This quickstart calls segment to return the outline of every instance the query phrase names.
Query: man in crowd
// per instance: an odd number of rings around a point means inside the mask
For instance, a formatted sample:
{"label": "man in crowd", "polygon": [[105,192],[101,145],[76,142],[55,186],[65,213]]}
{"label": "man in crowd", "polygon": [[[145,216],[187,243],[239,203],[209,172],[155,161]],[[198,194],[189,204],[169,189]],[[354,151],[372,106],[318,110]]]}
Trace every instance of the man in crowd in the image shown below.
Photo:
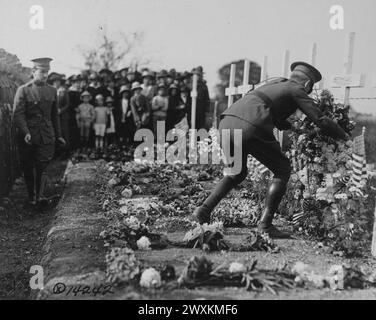
{"label": "man in crowd", "polygon": [[57,103],[57,90],[46,83],[50,66],[51,58],[39,58],[32,60],[34,64],[32,71],[33,80],[19,87],[14,98],[14,122],[19,132],[19,146],[20,158],[28,193],[29,199],[28,203],[32,205],[45,203],[46,199],[43,194],[46,181],[46,169],[54,154],[56,139],[60,144],[66,145],[61,133],[58,108]]}
{"label": "man in crowd", "polygon": [[196,114],[196,129],[206,128],[205,127],[205,114],[208,109],[209,109],[210,105],[210,99],[208,89],[206,83],[203,79],[203,70],[201,66],[200,66],[194,70],[193,69],[193,73],[198,75],[197,87],[197,91]]}
{"label": "man in crowd", "polygon": [[70,113],[69,111],[70,105],[68,92],[65,87],[63,82],[64,82],[62,75],[55,73],[51,73],[49,80],[52,85],[57,91],[57,105],[59,113],[61,130],[62,136],[66,142],[66,147],[64,152],[63,157],[67,158],[69,156],[70,144],[70,129],[69,125],[70,119]]}

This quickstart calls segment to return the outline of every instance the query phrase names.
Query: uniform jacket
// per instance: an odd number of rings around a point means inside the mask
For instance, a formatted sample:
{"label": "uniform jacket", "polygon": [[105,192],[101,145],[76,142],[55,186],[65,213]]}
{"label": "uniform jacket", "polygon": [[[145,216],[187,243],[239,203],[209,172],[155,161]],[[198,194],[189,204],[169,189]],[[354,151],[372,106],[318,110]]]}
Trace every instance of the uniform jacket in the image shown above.
{"label": "uniform jacket", "polygon": [[16,93],[14,101],[14,122],[23,137],[27,134],[31,134],[31,142],[36,145],[51,144],[55,143],[55,138],[61,138],[61,133],[57,102],[57,90],[48,84],[38,85],[33,81],[31,81],[19,87]]}
{"label": "uniform jacket", "polygon": [[[323,115],[312,99],[308,95],[301,84],[291,80],[281,78],[270,82],[248,93],[242,98],[237,101],[221,114],[221,118],[225,115],[232,115],[245,120],[267,132],[269,136],[273,128],[276,127],[281,130],[291,129],[291,124],[285,120],[299,109],[326,134],[335,139],[346,139],[346,134],[342,128],[335,122],[329,118]],[[267,99],[257,96],[257,92],[261,92],[261,95],[266,96]]]}

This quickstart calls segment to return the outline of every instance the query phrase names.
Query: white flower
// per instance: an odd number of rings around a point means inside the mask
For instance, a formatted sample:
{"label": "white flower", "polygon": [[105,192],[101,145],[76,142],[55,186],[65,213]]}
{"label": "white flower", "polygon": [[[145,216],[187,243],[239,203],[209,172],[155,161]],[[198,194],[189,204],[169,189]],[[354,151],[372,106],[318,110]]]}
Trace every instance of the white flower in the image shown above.
{"label": "white flower", "polygon": [[108,171],[112,172],[115,168],[112,166],[111,165],[108,169]]}
{"label": "white flower", "polygon": [[339,193],[341,194],[337,194],[334,196],[336,199],[340,199],[347,200],[348,198],[348,197],[346,193]]}
{"label": "white flower", "polygon": [[139,250],[151,250],[151,246],[150,248],[151,243],[148,237],[144,236],[143,236],[136,242],[137,244],[137,246]]}
{"label": "white flower", "polygon": [[126,206],[122,206],[119,211],[123,214],[127,214],[128,210],[128,207]]}
{"label": "white flower", "polygon": [[341,174],[340,172],[337,172],[333,173],[332,177],[333,175],[333,178],[338,178],[342,175]]}
{"label": "white flower", "polygon": [[124,198],[131,198],[133,193],[132,194],[132,190],[128,188],[124,188],[121,194]]}
{"label": "white flower", "polygon": [[153,268],[148,268],[142,273],[140,281],[140,286],[147,288],[156,288],[161,286],[161,277],[158,271],[157,271]]}
{"label": "white flower", "polygon": [[292,272],[297,274],[300,275],[304,275],[306,274],[309,267],[308,265],[300,261],[299,261],[295,263],[291,270]]}
{"label": "white flower", "polygon": [[246,267],[242,264],[237,262],[234,262],[230,264],[229,268],[229,272],[231,273],[244,272],[246,271]]}
{"label": "white flower", "polygon": [[109,204],[111,202],[107,199],[103,202],[102,209],[104,209],[104,211]]}
{"label": "white flower", "polygon": [[140,221],[134,216],[130,216],[132,217],[128,217],[125,221],[126,225],[130,228],[136,230],[140,227]]}
{"label": "white flower", "polygon": [[108,185],[112,187],[116,185],[118,182],[119,181],[115,178],[111,178],[108,182]]}

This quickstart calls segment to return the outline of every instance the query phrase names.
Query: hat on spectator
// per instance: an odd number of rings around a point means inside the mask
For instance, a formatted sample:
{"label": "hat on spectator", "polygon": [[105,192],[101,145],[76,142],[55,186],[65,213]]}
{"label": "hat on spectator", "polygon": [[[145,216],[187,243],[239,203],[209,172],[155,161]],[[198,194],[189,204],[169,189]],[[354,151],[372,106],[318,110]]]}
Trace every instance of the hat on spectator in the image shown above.
{"label": "hat on spectator", "polygon": [[68,79],[73,82],[81,81],[82,79],[83,78],[79,75],[73,75],[69,78]]}
{"label": "hat on spectator", "polygon": [[109,102],[113,102],[114,101],[112,97],[110,96],[108,96],[105,101],[106,103]]}
{"label": "hat on spectator", "polygon": [[134,91],[132,90],[142,89],[142,88],[139,82],[135,81],[137,82],[132,83],[132,84],[131,90]]}
{"label": "hat on spectator", "polygon": [[87,91],[83,91],[85,92],[82,92],[80,96],[81,96],[82,99],[84,96],[88,96],[91,97],[91,94]]}
{"label": "hat on spectator", "polygon": [[55,72],[52,72],[48,77],[48,81],[52,83],[52,82],[57,81],[61,81],[62,79],[62,75]]}
{"label": "hat on spectator", "polygon": [[149,78],[153,78],[153,77],[152,73],[147,70],[146,70],[142,72],[142,78],[149,77]]}
{"label": "hat on spectator", "polygon": [[101,94],[97,94],[95,97],[96,100],[101,98],[104,99],[104,96]]}
{"label": "hat on spectator", "polygon": [[164,70],[162,70],[158,73],[157,78],[163,78],[167,77],[168,74],[166,70],[162,69]]}
{"label": "hat on spectator", "polygon": [[203,74],[202,69],[203,68],[199,69],[201,68],[193,68],[191,73],[193,74],[202,75]]}
{"label": "hat on spectator", "polygon": [[49,58],[45,57],[47,58],[38,58],[30,60],[33,62],[33,67],[36,69],[40,69],[49,70],[50,68],[50,62],[54,59]]}
{"label": "hat on spectator", "polygon": [[126,91],[130,92],[131,91],[131,87],[130,89],[129,84],[125,84],[121,86],[120,89],[119,94],[121,94]]}
{"label": "hat on spectator", "polygon": [[176,70],[174,69],[170,69],[170,70],[167,75],[168,77],[175,78],[176,76]]}
{"label": "hat on spectator", "polygon": [[126,91],[129,92],[130,92],[130,86],[128,85],[122,85],[120,89],[119,94],[121,94]]}
{"label": "hat on spectator", "polygon": [[182,79],[186,79],[191,77],[192,75],[190,72],[186,71],[184,71],[182,75],[181,74]]}
{"label": "hat on spectator", "polygon": [[94,80],[98,80],[98,75],[95,73],[91,73],[89,76],[89,80],[96,81]]}
{"label": "hat on spectator", "polygon": [[177,85],[173,83],[173,85],[172,83],[169,87],[169,89],[178,89],[178,86]]}
{"label": "hat on spectator", "polygon": [[162,83],[158,85],[158,89],[163,89],[161,88],[166,89],[166,85],[165,85]]}
{"label": "hat on spectator", "polygon": [[113,73],[112,71],[106,68],[102,69],[99,71],[100,76],[101,75],[105,74],[108,75],[112,75]]}

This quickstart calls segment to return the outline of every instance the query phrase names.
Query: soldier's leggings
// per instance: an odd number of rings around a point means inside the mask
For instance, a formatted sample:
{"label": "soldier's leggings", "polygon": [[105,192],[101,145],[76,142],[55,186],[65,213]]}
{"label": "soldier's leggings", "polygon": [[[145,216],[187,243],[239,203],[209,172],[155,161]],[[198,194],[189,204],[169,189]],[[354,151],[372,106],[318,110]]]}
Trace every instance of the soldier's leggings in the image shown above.
{"label": "soldier's leggings", "polygon": [[45,178],[45,173],[46,169],[54,154],[54,150],[55,148],[54,144],[42,145],[27,145],[20,137],[18,147],[19,147],[20,159],[21,165],[29,195],[30,199],[34,196],[41,196],[43,193]]}
{"label": "soldier's leggings", "polygon": [[[269,200],[273,200],[273,208],[278,206],[284,192],[291,173],[291,167],[289,159],[282,153],[279,143],[271,132],[267,133],[244,120],[234,116],[226,115],[221,121],[219,125],[219,130],[230,129],[230,137],[229,141],[221,141],[222,149],[226,155],[230,155],[234,154],[234,150],[237,144],[242,144],[242,155],[241,170],[239,174],[225,176],[217,185],[201,207],[205,212],[209,214],[226,194],[235,186],[243,181],[248,174],[247,161],[248,154],[250,154],[272,171],[274,175],[274,179],[279,181],[279,186],[278,190],[273,190],[276,188],[271,188],[273,192],[268,196]],[[239,142],[234,137],[234,129],[242,129],[242,138]]]}

